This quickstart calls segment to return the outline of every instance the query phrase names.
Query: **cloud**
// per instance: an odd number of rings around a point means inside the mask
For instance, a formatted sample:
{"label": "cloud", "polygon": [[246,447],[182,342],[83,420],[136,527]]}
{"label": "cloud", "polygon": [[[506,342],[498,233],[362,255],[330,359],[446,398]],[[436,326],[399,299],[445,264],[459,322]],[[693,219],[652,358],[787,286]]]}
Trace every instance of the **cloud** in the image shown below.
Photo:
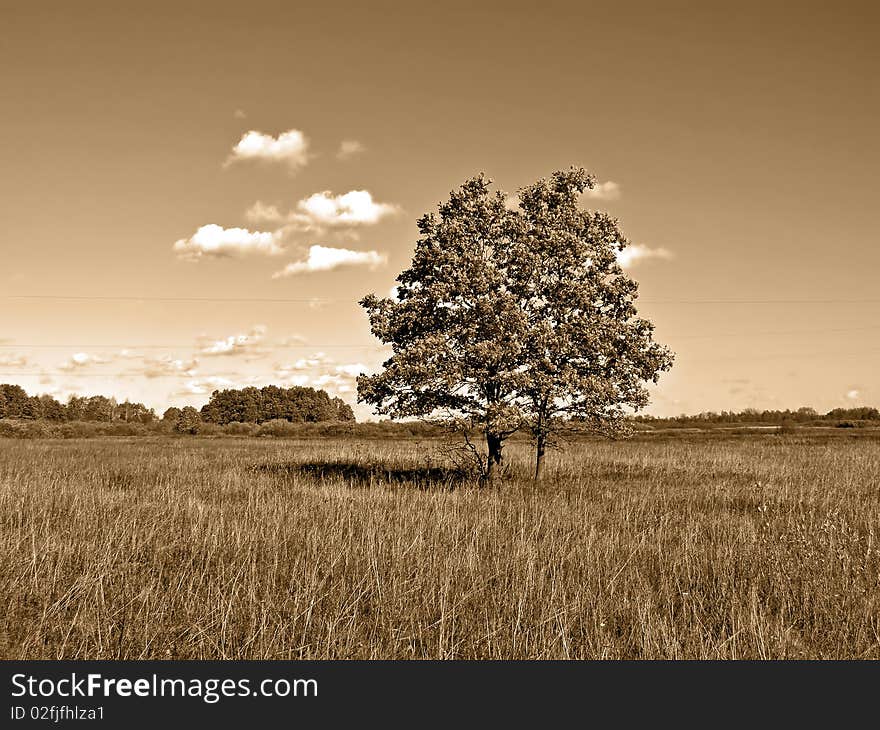
{"label": "cloud", "polygon": [[297,208],[310,222],[330,227],[339,226],[373,225],[382,219],[397,212],[397,206],[375,202],[368,190],[354,190],[347,193],[335,196],[329,191],[316,193],[298,203]]}
{"label": "cloud", "polygon": [[243,119],[247,117],[246,113],[241,109],[236,109],[233,114],[233,117],[237,119]]}
{"label": "cloud", "polygon": [[307,386],[324,389],[333,394],[338,395],[355,392],[357,376],[369,370],[368,366],[362,363],[336,364],[334,360],[323,353],[316,353],[313,357],[301,359],[293,363],[284,365],[277,365],[275,369],[275,379],[290,385]]}
{"label": "cloud", "polygon": [[595,200],[615,200],[620,198],[621,192],[620,185],[612,181],[605,181],[607,182],[598,183],[591,189],[584,190],[584,197]]}
{"label": "cloud", "polygon": [[340,145],[339,149],[336,156],[338,160],[346,160],[358,154],[365,152],[366,149],[362,143],[356,140],[343,140]]}
{"label": "cloud", "polygon": [[194,262],[204,257],[219,258],[241,257],[247,255],[277,255],[283,252],[280,242],[280,235],[276,232],[251,231],[241,228],[231,228],[227,229],[215,224],[209,224],[200,227],[190,238],[177,240],[173,245],[173,249],[181,259]]}
{"label": "cloud", "polygon": [[265,204],[258,200],[244,212],[245,217],[249,222],[257,224],[262,223],[270,223],[281,224],[287,220],[287,216],[281,213],[277,206]]}
{"label": "cloud", "polygon": [[214,390],[235,387],[234,381],[228,379],[220,376],[208,376],[203,378],[188,381],[181,390],[175,392],[171,395],[180,396],[202,395],[209,393]]}
{"label": "cloud", "polygon": [[309,249],[307,260],[290,263],[283,269],[273,274],[272,278],[279,278],[304,273],[321,272],[330,271],[342,268],[363,267],[374,270],[383,265],[387,262],[387,255],[376,251],[355,251],[347,249],[326,247],[319,245],[312,245]]}
{"label": "cloud", "polygon": [[846,399],[854,401],[861,399],[861,391],[857,389],[850,389],[846,394]]}
{"label": "cloud", "polygon": [[309,158],[308,151],[308,140],[300,130],[291,129],[280,134],[276,137],[254,130],[247,131],[235,146],[225,163],[225,167],[237,161],[257,161],[285,163],[292,172],[307,164]]}
{"label": "cloud", "polygon": [[245,216],[249,222],[256,224],[264,223],[278,225],[284,225],[284,229],[276,234],[307,233],[321,235],[330,230],[349,229],[376,224],[388,217],[397,214],[400,210],[397,205],[377,202],[368,190],[354,190],[336,196],[330,191],[319,192],[297,202],[295,210],[283,214],[278,206],[257,201],[245,211]]}
{"label": "cloud", "polygon": [[657,259],[668,260],[674,258],[673,254],[669,250],[662,248],[653,249],[639,244],[631,244],[621,251],[616,255],[621,266],[625,268],[631,267],[644,260],[649,259]]}
{"label": "cloud", "polygon": [[248,355],[257,356],[265,354],[266,350],[262,345],[267,329],[264,325],[255,325],[248,333],[229,336],[223,339],[217,340],[204,344],[199,351],[203,356],[225,356]]}
{"label": "cloud", "polygon": [[276,373],[281,377],[287,377],[290,373],[306,371],[333,364],[333,360],[322,352],[318,352],[307,358],[301,358],[292,363],[279,365],[274,366]]}
{"label": "cloud", "polygon": [[367,366],[362,363],[354,363],[352,364],[348,364],[336,366],[335,370],[337,374],[344,375],[355,378],[360,375],[366,372]]}
{"label": "cloud", "polygon": [[20,354],[8,353],[0,353],[0,367],[17,368],[22,368],[28,366],[28,360],[26,356]]}
{"label": "cloud", "polygon": [[283,338],[278,341],[278,345],[282,347],[287,347],[301,345],[307,342],[306,338],[300,335],[294,334]]}
{"label": "cloud", "polygon": [[110,361],[108,359],[82,352],[72,354],[69,360],[59,366],[61,370],[69,371],[81,369],[96,364],[104,364]]}
{"label": "cloud", "polygon": [[198,360],[194,359],[187,361],[179,359],[174,359],[167,355],[156,358],[148,358],[144,360],[143,367],[139,371],[143,376],[151,379],[160,377],[181,375],[190,376],[195,375],[198,365]]}

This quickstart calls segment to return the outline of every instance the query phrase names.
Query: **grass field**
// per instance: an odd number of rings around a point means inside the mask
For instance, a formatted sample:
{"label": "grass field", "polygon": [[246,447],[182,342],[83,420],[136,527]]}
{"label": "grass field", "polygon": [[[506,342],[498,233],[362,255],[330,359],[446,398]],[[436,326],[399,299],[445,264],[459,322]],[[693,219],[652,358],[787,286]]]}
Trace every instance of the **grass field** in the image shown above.
{"label": "grass field", "polygon": [[871,435],[761,435],[721,437],[645,438],[622,443],[582,442],[550,455],[546,481],[538,490],[528,481],[528,445],[511,444],[512,480],[499,489],[479,489],[447,470],[435,442],[176,438],[0,441],[0,658],[880,658],[880,439]]}

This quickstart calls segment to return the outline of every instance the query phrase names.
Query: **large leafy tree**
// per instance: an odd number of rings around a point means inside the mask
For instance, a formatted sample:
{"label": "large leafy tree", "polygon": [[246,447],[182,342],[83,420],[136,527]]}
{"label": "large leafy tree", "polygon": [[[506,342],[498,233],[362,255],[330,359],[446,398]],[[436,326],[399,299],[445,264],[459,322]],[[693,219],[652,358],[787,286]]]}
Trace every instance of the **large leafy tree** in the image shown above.
{"label": "large leafy tree", "polygon": [[492,193],[483,175],[468,181],[439,207],[439,215],[427,214],[418,223],[420,234],[410,267],[399,275],[396,299],[367,296],[360,302],[368,312],[373,333],[393,350],[380,373],[358,379],[359,399],[392,417],[426,416],[445,412],[483,430],[488,448],[487,474],[491,480],[503,463],[503,441],[516,430],[528,428],[536,442],[536,479],[540,477],[546,447],[561,426],[575,420],[606,431],[620,430],[626,408],[638,409],[648,402],[644,383],[671,366],[671,352],[651,341],[652,325],[635,313],[637,286],[621,269],[616,255],[628,245],[613,217],[578,208],[578,196],[596,183],[583,169],[571,168],[521,190],[519,208],[511,211],[502,192]]}
{"label": "large leafy tree", "polygon": [[596,181],[582,169],[555,172],[549,180],[541,180],[519,191],[519,208],[515,217],[519,229],[516,238],[516,268],[509,286],[515,291],[528,320],[528,333],[522,352],[516,402],[526,428],[532,433],[536,446],[535,479],[540,479],[546,447],[560,429],[570,427],[573,422],[610,434],[626,432],[624,416],[647,405],[646,381],[656,382],[661,372],[672,367],[672,353],[652,340],[653,324],[637,315],[635,304],[638,285],[622,271],[617,256],[628,244],[615,219],[602,212],[582,210],[578,204],[580,195]]}
{"label": "large leafy tree", "polygon": [[381,373],[358,377],[359,400],[372,404],[378,412],[395,417],[424,416],[440,412],[460,418],[466,427],[478,426],[485,435],[488,450],[487,475],[493,479],[502,465],[504,439],[521,427],[521,417],[514,405],[520,360],[528,334],[528,318],[510,284],[514,266],[516,225],[502,193],[489,191],[489,181],[482,176],[467,181],[439,207],[439,215],[427,214],[417,222],[421,238],[417,241],[411,265],[399,275],[396,299],[367,296],[360,303],[368,311],[372,333],[394,350]]}

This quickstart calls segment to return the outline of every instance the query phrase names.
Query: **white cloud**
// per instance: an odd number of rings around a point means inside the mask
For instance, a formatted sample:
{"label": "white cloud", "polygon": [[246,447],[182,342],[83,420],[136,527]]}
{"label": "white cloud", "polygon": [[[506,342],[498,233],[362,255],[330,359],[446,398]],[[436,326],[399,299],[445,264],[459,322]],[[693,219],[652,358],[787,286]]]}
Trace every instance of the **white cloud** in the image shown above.
{"label": "white cloud", "polygon": [[673,254],[669,250],[662,248],[653,249],[639,244],[631,244],[617,254],[618,261],[622,267],[627,268],[632,266],[646,259],[657,259],[668,260],[673,258]]}
{"label": "white cloud", "polygon": [[28,360],[26,356],[20,354],[6,353],[0,353],[0,367],[20,368],[28,366]]}
{"label": "white cloud", "polygon": [[846,399],[854,401],[861,399],[861,394],[860,390],[856,389],[850,389],[846,394]]}
{"label": "white cloud", "polygon": [[356,388],[353,378],[346,375],[335,375],[325,374],[311,380],[313,387],[327,390],[331,394],[344,394],[353,392]]}
{"label": "white cloud", "polygon": [[347,364],[336,366],[335,370],[337,374],[344,375],[354,378],[366,372],[367,366],[362,363],[355,363],[351,364]]}
{"label": "white cloud", "polygon": [[293,334],[283,338],[278,341],[278,345],[282,347],[287,347],[301,345],[306,343],[306,338],[302,336],[297,334]]}
{"label": "white cloud", "polygon": [[262,345],[267,329],[264,325],[255,325],[248,333],[229,336],[223,339],[217,340],[204,344],[200,350],[200,354],[207,356],[252,355],[264,354]]}
{"label": "white cloud", "polygon": [[279,242],[281,236],[276,232],[251,231],[241,228],[231,228],[227,229],[215,224],[209,224],[200,227],[193,236],[187,239],[180,239],[174,243],[173,249],[182,260],[197,261],[204,257],[220,258],[239,257],[247,255],[278,255],[284,251]]}
{"label": "white cloud", "polygon": [[307,260],[289,263],[285,268],[273,274],[273,278],[279,278],[302,273],[330,271],[342,268],[363,267],[374,270],[383,265],[387,262],[387,255],[376,251],[355,251],[347,249],[326,247],[319,245],[312,245],[309,249]]}
{"label": "white cloud", "polygon": [[312,370],[319,367],[329,365],[333,363],[332,359],[322,352],[318,352],[307,358],[301,358],[292,363],[275,366],[276,372],[282,377],[284,377],[292,372],[298,372]]}
{"label": "white cloud", "polygon": [[294,128],[280,134],[276,137],[254,130],[247,131],[235,146],[225,164],[227,165],[239,160],[252,160],[285,163],[291,170],[295,170],[305,165],[308,161],[308,140],[302,132]]}
{"label": "white cloud", "polygon": [[607,182],[598,183],[591,189],[584,190],[584,196],[589,199],[598,200],[615,200],[620,198],[621,190],[619,184],[612,181],[605,181]]}
{"label": "white cloud", "polygon": [[358,154],[363,153],[366,149],[362,143],[356,140],[343,140],[336,155],[339,160],[346,160]]}
{"label": "white cloud", "polygon": [[318,192],[297,202],[294,210],[284,213],[275,205],[258,200],[245,211],[246,220],[254,224],[266,224],[283,227],[275,233],[277,239],[292,234],[332,235],[339,237],[357,239],[354,228],[376,224],[400,211],[397,205],[375,201],[368,190],[353,190],[336,196],[330,191]]}
{"label": "white cloud", "polygon": [[208,376],[203,378],[188,381],[182,389],[172,394],[185,396],[192,395],[201,395],[209,393],[216,389],[222,389],[234,387],[235,385],[234,381],[228,379],[220,376]]}
{"label": "white cloud", "polygon": [[277,206],[266,204],[258,200],[244,212],[245,217],[249,222],[257,224],[260,223],[274,223],[278,224],[282,223],[286,220],[286,216],[280,212]]}
{"label": "white cloud", "polygon": [[378,223],[381,219],[397,212],[397,207],[390,204],[375,202],[368,190],[354,190],[347,193],[335,196],[329,191],[316,193],[298,203],[297,208],[310,222],[328,226],[345,226],[368,225]]}
{"label": "white cloud", "polygon": [[185,375],[191,377],[195,375],[198,365],[198,361],[194,359],[187,361],[179,359],[174,359],[167,355],[156,358],[148,358],[144,360],[143,367],[140,371],[142,375],[148,378],[157,378],[165,376]]}
{"label": "white cloud", "polygon": [[247,117],[246,113],[241,109],[236,109],[233,114],[233,117],[237,119],[243,119]]}
{"label": "white cloud", "polygon": [[108,359],[82,352],[72,354],[69,360],[59,366],[61,370],[69,371],[84,368],[91,365],[98,364],[103,364],[109,362]]}

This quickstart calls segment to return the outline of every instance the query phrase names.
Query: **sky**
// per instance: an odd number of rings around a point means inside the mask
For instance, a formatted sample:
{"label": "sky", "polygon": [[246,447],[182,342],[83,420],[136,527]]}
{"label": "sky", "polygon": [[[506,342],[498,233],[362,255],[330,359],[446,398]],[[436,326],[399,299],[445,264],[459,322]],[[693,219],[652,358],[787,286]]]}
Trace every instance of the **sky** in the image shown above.
{"label": "sky", "polygon": [[877,195],[880,115],[880,6],[871,3],[457,2],[48,3],[0,1],[0,382],[19,383],[31,393],[116,395],[158,408],[203,404],[215,388],[273,384],[318,386],[356,406],[355,375],[377,369],[384,358],[357,300],[370,291],[386,296],[413,253],[417,221],[466,179],[482,171],[507,193],[573,164],[585,166],[602,183],[582,204],[612,212],[636,248],[625,268],[640,284],[640,313],[656,323],[656,338],[676,352],[676,364],[653,388],[649,413],[660,416],[747,408],[837,407],[880,404],[880,256]]}

